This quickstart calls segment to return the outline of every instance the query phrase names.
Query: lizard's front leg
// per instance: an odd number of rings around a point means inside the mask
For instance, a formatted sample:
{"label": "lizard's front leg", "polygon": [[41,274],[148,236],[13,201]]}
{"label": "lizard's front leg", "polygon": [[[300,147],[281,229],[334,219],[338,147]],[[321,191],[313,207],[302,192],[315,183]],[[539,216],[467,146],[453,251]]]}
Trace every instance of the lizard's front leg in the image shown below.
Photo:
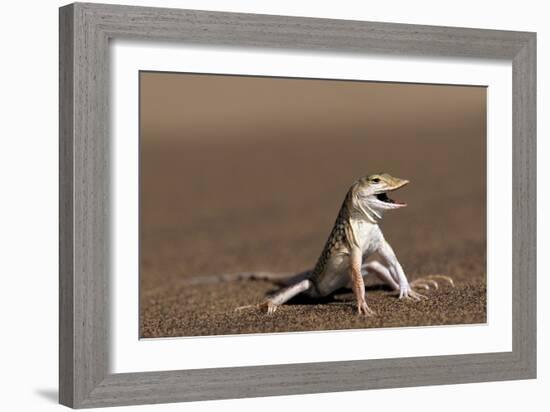
{"label": "lizard's front leg", "polygon": [[398,260],[392,248],[386,240],[383,240],[378,251],[380,255],[386,263],[392,277],[398,284],[399,288],[399,298],[411,299],[416,300],[420,300],[427,297],[414,291],[411,287],[401,265]]}
{"label": "lizard's front leg", "polygon": [[376,315],[368,306],[366,302],[366,296],[365,287],[361,271],[362,255],[359,248],[353,248],[350,254],[349,270],[353,291],[355,295],[357,303],[357,309],[359,314],[363,314],[367,316]]}

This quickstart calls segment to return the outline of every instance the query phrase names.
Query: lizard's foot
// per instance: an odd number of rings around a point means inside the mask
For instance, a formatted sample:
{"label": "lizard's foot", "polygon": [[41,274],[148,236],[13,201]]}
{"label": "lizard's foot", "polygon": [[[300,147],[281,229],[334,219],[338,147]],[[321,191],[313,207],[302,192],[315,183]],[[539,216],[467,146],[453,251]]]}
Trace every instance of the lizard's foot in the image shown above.
{"label": "lizard's foot", "polygon": [[430,288],[439,289],[439,284],[436,280],[442,280],[448,282],[454,288],[454,282],[452,278],[448,276],[442,275],[431,275],[416,279],[409,284],[413,288],[421,288],[425,290],[430,290]]}
{"label": "lizard's foot", "polygon": [[263,311],[265,311],[266,314],[271,315],[277,310],[278,306],[269,300],[267,300],[259,304],[246,305],[235,308],[235,311],[241,311],[247,309],[259,309]]}
{"label": "lizard's foot", "polygon": [[405,299],[410,300],[419,301],[423,299],[428,299],[425,295],[415,292],[412,288],[410,283],[409,285],[405,285],[400,287],[399,292],[399,299]]}
{"label": "lizard's foot", "polygon": [[258,306],[263,310],[264,310],[267,315],[272,315],[277,309],[279,305],[274,304],[272,301],[268,300],[267,300],[262,303]]}
{"label": "lizard's foot", "polygon": [[372,310],[370,309],[366,303],[367,302],[363,300],[362,302],[358,302],[357,306],[358,314],[361,315],[370,316],[374,316],[377,314]]}

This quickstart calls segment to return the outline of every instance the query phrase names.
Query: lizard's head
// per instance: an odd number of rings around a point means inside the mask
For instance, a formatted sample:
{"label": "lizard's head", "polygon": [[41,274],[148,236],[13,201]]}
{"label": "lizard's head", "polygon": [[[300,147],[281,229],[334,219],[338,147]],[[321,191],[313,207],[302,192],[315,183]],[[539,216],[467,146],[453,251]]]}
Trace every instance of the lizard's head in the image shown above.
{"label": "lizard's head", "polygon": [[405,207],[406,203],[397,201],[389,197],[388,193],[396,190],[408,184],[408,180],[397,178],[385,173],[379,173],[363,177],[357,180],[353,187],[354,195],[359,207],[368,210],[380,213],[386,210],[391,210]]}

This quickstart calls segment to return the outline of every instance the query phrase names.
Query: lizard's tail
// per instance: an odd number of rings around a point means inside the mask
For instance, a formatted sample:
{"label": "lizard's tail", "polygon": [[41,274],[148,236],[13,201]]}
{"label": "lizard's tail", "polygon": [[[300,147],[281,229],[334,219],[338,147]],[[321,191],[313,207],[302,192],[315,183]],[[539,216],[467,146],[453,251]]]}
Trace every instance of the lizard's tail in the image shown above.
{"label": "lizard's tail", "polygon": [[222,274],[199,276],[201,277],[196,277],[186,280],[186,283],[193,285],[205,284],[209,284],[238,281],[247,280],[260,280],[269,281],[282,286],[290,285],[300,280],[308,278],[311,274],[311,270],[298,273],[279,273],[259,271],[257,272],[241,272]]}

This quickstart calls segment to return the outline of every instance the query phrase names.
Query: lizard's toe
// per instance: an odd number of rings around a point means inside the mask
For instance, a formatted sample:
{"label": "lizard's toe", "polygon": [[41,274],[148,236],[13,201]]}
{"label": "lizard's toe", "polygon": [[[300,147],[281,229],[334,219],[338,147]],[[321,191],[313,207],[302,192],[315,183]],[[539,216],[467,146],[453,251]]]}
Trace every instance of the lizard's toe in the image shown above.
{"label": "lizard's toe", "polygon": [[408,297],[411,299],[418,301],[424,300],[428,299],[428,297],[413,290],[411,290]]}
{"label": "lizard's toe", "polygon": [[247,309],[254,308],[258,308],[259,305],[257,304],[254,304],[250,305],[246,305],[237,307],[233,310],[238,312]]}
{"label": "lizard's toe", "polygon": [[412,288],[428,290],[432,289],[432,288],[436,290],[440,288],[437,282],[433,280],[429,280],[419,279],[412,282],[411,281],[411,286]]}
{"label": "lizard's toe", "polygon": [[415,291],[409,287],[404,287],[400,289],[399,295],[399,299],[403,299],[416,301],[420,301],[427,298],[426,296]]}
{"label": "lizard's toe", "polygon": [[367,302],[360,302],[362,303],[358,303],[357,307],[358,313],[359,315],[370,316],[374,316],[377,314],[371,309],[370,309],[366,303]]}
{"label": "lizard's toe", "polygon": [[260,305],[261,309],[264,310],[267,315],[271,315],[274,314],[278,307],[278,305],[277,305],[272,302],[268,300],[269,301],[266,301]]}
{"label": "lizard's toe", "polygon": [[437,290],[439,288],[439,284],[438,280],[447,282],[452,287],[454,287],[454,282],[452,278],[448,276],[444,275],[440,275],[436,274],[437,275],[430,275],[416,279],[410,283],[410,286],[414,288],[422,288],[427,290],[432,287]]}

